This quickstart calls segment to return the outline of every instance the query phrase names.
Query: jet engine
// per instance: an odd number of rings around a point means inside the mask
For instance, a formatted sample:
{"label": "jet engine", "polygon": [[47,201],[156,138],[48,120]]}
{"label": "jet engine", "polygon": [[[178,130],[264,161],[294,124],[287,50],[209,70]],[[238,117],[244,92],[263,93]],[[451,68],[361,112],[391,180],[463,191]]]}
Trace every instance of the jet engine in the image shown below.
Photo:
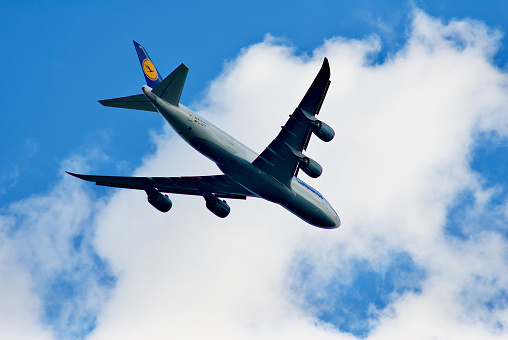
{"label": "jet engine", "polygon": [[213,197],[205,197],[206,205],[207,208],[213,213],[217,216],[221,218],[224,218],[228,216],[230,212],[230,208],[226,201],[218,199],[219,198]]}
{"label": "jet engine", "polygon": [[311,128],[314,134],[323,141],[325,142],[329,142],[330,141],[334,138],[335,134],[334,130],[328,125],[327,124],[323,122],[318,120],[314,120],[311,124]]}
{"label": "jet engine", "polygon": [[307,157],[305,157],[300,159],[300,168],[309,176],[313,178],[317,178],[321,175],[323,170],[320,164],[315,161],[314,160]]}
{"label": "jet engine", "polygon": [[147,194],[147,198],[149,203],[158,210],[162,212],[167,212],[171,209],[172,205],[172,202],[167,195],[163,194],[156,190],[151,190],[146,192]]}

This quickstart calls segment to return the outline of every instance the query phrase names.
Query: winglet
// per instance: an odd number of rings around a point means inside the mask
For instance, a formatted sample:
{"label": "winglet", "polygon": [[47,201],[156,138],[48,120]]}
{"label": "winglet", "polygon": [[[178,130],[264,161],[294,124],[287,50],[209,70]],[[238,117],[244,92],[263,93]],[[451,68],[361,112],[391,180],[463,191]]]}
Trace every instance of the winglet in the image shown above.
{"label": "winglet", "polygon": [[162,79],[158,71],[153,63],[149,57],[144,47],[135,41],[133,41],[143,72],[148,86],[155,88],[160,82],[161,84]]}

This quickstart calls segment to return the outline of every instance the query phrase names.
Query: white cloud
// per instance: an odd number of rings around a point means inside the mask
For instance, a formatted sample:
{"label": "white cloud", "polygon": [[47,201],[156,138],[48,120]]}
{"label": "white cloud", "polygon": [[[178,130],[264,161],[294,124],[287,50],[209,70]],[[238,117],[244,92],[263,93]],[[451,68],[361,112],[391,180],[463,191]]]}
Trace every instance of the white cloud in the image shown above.
{"label": "white cloud", "polygon": [[7,339],[50,339],[51,335],[45,327],[41,326],[37,319],[41,308],[39,300],[31,288],[31,280],[29,274],[24,270],[19,268],[19,264],[12,258],[11,254],[16,252],[16,248],[14,244],[7,239],[4,234],[4,227],[13,223],[11,221],[0,217],[0,226],[2,226],[0,248],[0,337]]}
{"label": "white cloud", "polygon": [[[203,198],[173,195],[173,210],[163,215],[147,204],[145,193],[118,189],[106,203],[95,199],[87,185],[67,176],[51,193],[13,205],[0,219],[4,241],[0,246],[0,280],[2,287],[19,295],[20,307],[10,334],[49,336],[40,319],[44,295],[36,282],[51,283],[56,274],[71,273],[91,287],[63,306],[70,310],[51,322],[61,337],[65,325],[80,326],[72,317],[97,316],[97,325],[90,339],[178,338],[265,339],[352,339],[346,331],[361,332],[369,339],[403,338],[421,339],[442,338],[496,339],[506,335],[508,270],[506,230],[501,230],[508,211],[507,206],[491,206],[492,189],[482,187],[481,175],[470,170],[471,153],[479,133],[507,135],[508,108],[507,75],[490,63],[498,46],[500,34],[473,20],[451,21],[447,25],[416,10],[406,47],[381,64],[371,63],[382,46],[376,35],[363,40],[329,39],[310,56],[297,56],[294,50],[268,35],[264,42],[245,48],[237,58],[225,65],[223,74],[212,83],[207,96],[198,106],[198,112],[259,153],[274,138],[307,89],[326,55],[330,61],[333,81],[319,117],[336,129],[336,138],[329,144],[313,138],[307,154],[325,166],[322,178],[307,181],[323,193],[340,214],[343,224],[338,230],[322,230],[310,226],[278,206],[259,200],[229,201],[232,211],[228,219],[219,219],[205,209]],[[153,137],[158,151],[146,159],[136,175],[170,176],[220,173],[214,166],[167,129],[163,135]],[[459,203],[464,192],[474,197],[471,210],[457,227],[466,235],[460,238],[446,231],[449,211]],[[94,247],[108,261],[119,278],[107,301],[111,285],[101,285],[98,275],[109,271],[94,268]],[[381,287],[372,284],[377,301],[365,302],[361,272],[379,279]],[[72,243],[77,235],[84,235],[86,248],[73,249]],[[490,228],[477,216],[488,216],[497,228]],[[344,309],[341,321],[324,317]],[[360,301],[354,307],[363,313],[352,312],[347,298]],[[8,271],[22,263],[12,276]]]}
{"label": "white cloud", "polygon": [[[263,42],[244,49],[238,58],[225,65],[224,74],[212,83],[207,98],[199,105],[199,112],[259,152],[271,141],[303,95],[325,56],[331,61],[332,83],[320,117],[336,129],[337,138],[327,145],[314,139],[307,153],[325,166],[323,178],[310,182],[326,195],[344,220],[340,230],[328,231],[312,228],[278,207],[262,201],[232,202],[232,214],[225,220],[217,219],[205,209],[201,198],[174,196],[174,209],[167,215],[159,214],[145,203],[143,193],[118,192],[98,219],[98,243],[100,251],[122,273],[114,296],[101,315],[92,339],[151,337],[220,338],[349,338],[348,334],[319,319],[319,307],[306,304],[298,290],[317,291],[335,282],[338,288],[351,283],[358,269],[353,260],[364,260],[376,272],[388,271],[394,253],[409,254],[413,265],[425,274],[416,287],[393,295],[387,307],[374,313],[369,338],[380,339],[404,336],[426,339],[435,337],[496,338],[505,332],[499,325],[507,326],[505,306],[488,307],[488,301],[502,292],[507,281],[506,239],[498,232],[478,232],[465,241],[445,233],[448,212],[463,191],[485,192],[469,164],[477,133],[489,130],[506,137],[507,106],[506,75],[490,63],[490,59],[498,47],[499,33],[471,20],[455,21],[445,24],[416,10],[407,46],[380,66],[369,63],[380,48],[380,40],[373,36],[361,41],[336,38],[327,41],[310,56],[295,56],[294,50],[269,37]],[[173,175],[192,173],[217,173],[212,164],[172,135],[159,141],[157,152],[137,174],[169,172]],[[304,257],[311,269],[312,278],[304,278],[296,261]],[[333,298],[333,293],[322,289],[323,298]]]}
{"label": "white cloud", "polygon": [[[102,200],[95,200],[81,188],[81,184],[62,172],[59,184],[46,194],[33,196],[4,208],[0,217],[0,302],[0,338],[13,339],[49,339],[55,335],[60,338],[82,338],[95,323],[95,318],[114,282],[105,262],[96,255],[92,243],[94,229],[91,225],[91,217],[94,211],[103,207]],[[86,168],[81,157],[72,157],[64,164],[76,169]]]}

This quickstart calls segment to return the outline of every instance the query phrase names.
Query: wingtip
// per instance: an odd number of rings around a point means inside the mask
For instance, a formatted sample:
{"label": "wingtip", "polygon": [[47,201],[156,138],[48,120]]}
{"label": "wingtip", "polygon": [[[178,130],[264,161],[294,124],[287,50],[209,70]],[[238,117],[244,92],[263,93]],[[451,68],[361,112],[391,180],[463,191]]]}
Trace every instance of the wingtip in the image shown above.
{"label": "wingtip", "polygon": [[65,171],[66,173],[72,176],[77,177],[78,177],[78,175],[69,171]]}
{"label": "wingtip", "polygon": [[330,68],[329,65],[329,61],[327,57],[324,57],[324,59],[322,67],[325,67],[329,69]]}
{"label": "wingtip", "polygon": [[77,178],[88,181],[87,176],[88,175],[84,175],[73,173],[68,171],[64,171],[68,174]]}
{"label": "wingtip", "polygon": [[327,57],[324,57],[323,63],[321,68],[320,73],[324,73],[329,79],[330,75],[330,67],[329,62]]}

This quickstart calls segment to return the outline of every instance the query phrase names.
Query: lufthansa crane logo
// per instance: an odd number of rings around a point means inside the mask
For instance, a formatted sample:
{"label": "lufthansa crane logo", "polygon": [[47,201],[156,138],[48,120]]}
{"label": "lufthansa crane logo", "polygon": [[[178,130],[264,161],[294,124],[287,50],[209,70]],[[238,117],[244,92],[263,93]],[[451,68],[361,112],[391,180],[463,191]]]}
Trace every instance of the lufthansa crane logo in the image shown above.
{"label": "lufthansa crane logo", "polygon": [[150,59],[146,58],[147,59],[144,59],[142,63],[143,71],[147,78],[153,81],[157,80],[158,76],[157,71],[154,65]]}

